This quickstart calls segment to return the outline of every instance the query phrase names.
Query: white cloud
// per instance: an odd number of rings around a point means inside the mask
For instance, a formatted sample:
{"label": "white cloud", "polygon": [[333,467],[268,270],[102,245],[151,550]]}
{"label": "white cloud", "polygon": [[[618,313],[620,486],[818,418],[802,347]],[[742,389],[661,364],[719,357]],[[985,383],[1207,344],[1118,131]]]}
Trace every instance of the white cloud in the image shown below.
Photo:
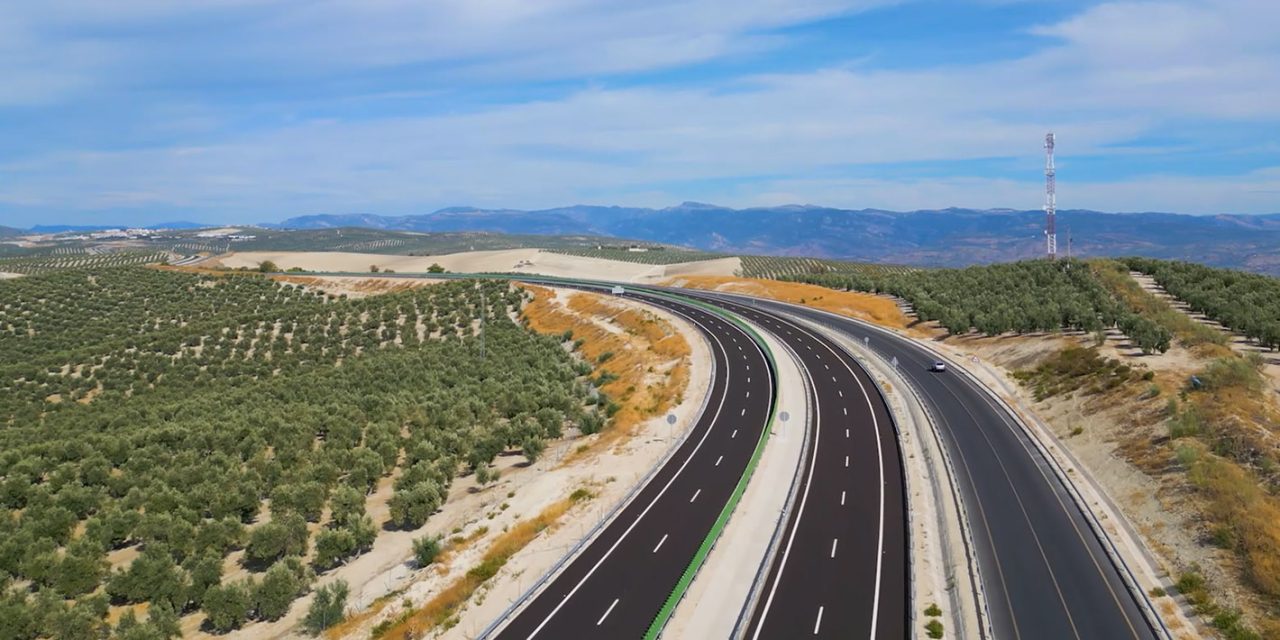
{"label": "white cloud", "polygon": [[87,90],[98,86],[152,89],[184,84],[204,74],[218,73],[230,80],[271,78],[287,81],[409,65],[452,82],[566,78],[649,70],[702,61],[764,46],[775,41],[759,32],[891,3],[897,0],[703,0],[693,3],[676,0],[504,0],[496,1],[454,0],[203,0],[172,2],[165,0],[51,0],[0,4],[0,44],[0,78],[27,77],[21,89],[0,92],[0,105],[65,98],[72,89]]}
{"label": "white cloud", "polygon": [[[1263,25],[1280,22],[1280,2],[1231,0],[1223,2],[1110,3],[1090,8],[1061,23],[1034,29],[1055,43],[1022,59],[901,71],[848,67],[734,79],[695,88],[592,88],[554,98],[427,116],[303,122],[162,149],[48,154],[0,164],[0,202],[63,210],[170,206],[179,210],[251,220],[315,211],[374,210],[392,214],[452,204],[534,207],[604,199],[607,203],[656,205],[692,196],[732,204],[803,202],[855,207],[1038,206],[1040,138],[1048,128],[1057,131],[1063,158],[1120,153],[1111,147],[1189,121],[1275,123],[1280,117],[1280,47]],[[499,75],[583,74],[679,64],[754,45],[759,30],[855,9],[858,3],[712,0],[683,9],[669,3],[402,3],[390,0],[324,3],[305,13],[284,0],[259,7],[261,19],[234,27],[250,35],[243,54],[281,65],[377,65],[419,61],[460,62]],[[1275,212],[1276,171],[1224,177],[1154,176],[1085,185],[1062,175],[1063,206],[1118,210]],[[841,166],[995,158],[1026,162],[1026,180],[996,180],[977,177],[907,180],[890,175],[854,181],[841,176]],[[169,19],[169,3],[132,4],[134,23]],[[122,28],[90,15],[93,29]]]}

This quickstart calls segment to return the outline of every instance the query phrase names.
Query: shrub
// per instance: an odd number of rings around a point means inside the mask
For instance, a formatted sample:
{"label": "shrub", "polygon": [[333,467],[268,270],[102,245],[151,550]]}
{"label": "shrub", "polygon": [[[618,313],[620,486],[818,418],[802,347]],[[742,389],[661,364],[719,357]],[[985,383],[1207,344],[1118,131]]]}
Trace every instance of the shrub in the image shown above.
{"label": "shrub", "polygon": [[434,562],[441,551],[440,538],[438,535],[427,535],[413,540],[413,550],[415,561],[419,567],[424,567],[428,566]]}
{"label": "shrub", "polygon": [[1262,360],[1255,354],[1250,354],[1251,357],[1241,357],[1229,356],[1216,359],[1197,375],[1204,390],[1212,390],[1230,387],[1238,387],[1254,390],[1261,388],[1262,382],[1260,371]]}
{"label": "shrub", "polygon": [[934,639],[940,639],[944,637],[944,627],[940,620],[932,619],[925,626],[928,637]]}

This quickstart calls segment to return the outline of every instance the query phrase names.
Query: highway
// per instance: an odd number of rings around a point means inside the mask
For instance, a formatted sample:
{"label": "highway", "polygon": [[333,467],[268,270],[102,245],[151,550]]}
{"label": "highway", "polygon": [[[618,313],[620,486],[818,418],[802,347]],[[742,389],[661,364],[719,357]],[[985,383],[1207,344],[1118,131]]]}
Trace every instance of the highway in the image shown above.
{"label": "highway", "polygon": [[[1156,638],[1156,634],[1089,525],[1045,459],[1007,412],[965,376],[956,372],[934,373],[927,370],[934,357],[910,340],[817,310],[757,299],[750,303],[778,314],[792,314],[820,322],[859,340],[869,339],[870,346],[887,359],[897,358],[903,375],[910,381],[937,422],[955,465],[962,498],[966,503],[995,638],[1090,639]],[[683,291],[694,297],[742,302],[742,298]]]}
{"label": "highway", "polygon": [[[786,319],[793,316],[814,320],[869,345],[887,360],[894,358],[936,422],[955,467],[957,484],[969,518],[991,626],[995,638],[1030,639],[1154,638],[1158,636],[1078,507],[1045,459],[1006,410],[963,374],[927,371],[935,356],[909,338],[807,307],[736,295],[680,289],[665,289],[734,311],[766,328],[798,354],[814,383],[814,417],[800,492],[746,628],[748,638],[895,638],[908,637],[907,546],[900,460],[893,424],[869,377],[842,348]],[[627,294],[687,316],[709,336],[717,364],[710,405],[680,449],[599,537],[500,631],[500,638],[641,637],[739,479],[771,408],[773,383],[747,371],[772,373],[754,341],[731,324],[692,306],[673,302],[629,286]],[[552,286],[576,286],[562,281],[545,281]]]}
{"label": "highway", "polygon": [[802,484],[784,530],[783,541],[767,573],[759,601],[752,611],[743,637],[754,639],[807,637],[811,638],[907,638],[907,544],[903,470],[893,418],[874,381],[849,354],[826,338],[777,314],[719,299],[714,303],[769,330],[797,354],[813,383],[815,400],[811,444],[803,465]]}
{"label": "highway", "polygon": [[[779,314],[731,299],[707,297],[705,302],[751,320],[794,353],[812,381],[810,435],[795,506],[784,525],[783,543],[768,569],[760,599],[748,617],[745,631],[750,638],[907,638],[908,562],[903,470],[894,422],[874,381],[843,348]],[[696,306],[628,285],[626,296],[664,308],[693,322],[711,343],[715,367],[708,407],[678,451],[615,518],[570,564],[497,630],[496,638],[641,638],[711,528],[747,464],[772,408],[775,375],[755,341],[733,324]],[[610,285],[521,276],[519,281],[597,291]],[[671,290],[664,293],[690,296],[693,291]]]}
{"label": "highway", "polygon": [[[795,354],[813,382],[810,450],[806,453],[796,503],[784,527],[783,542],[766,575],[761,599],[749,618],[745,637],[760,639],[803,637],[899,639],[907,636],[907,545],[903,471],[893,419],[873,380],[849,354],[829,340],[780,315],[725,299],[708,299],[710,303],[749,320],[770,333]],[[525,623],[506,627],[524,638],[530,625],[554,599],[554,595]],[[566,635],[548,637],[579,637],[583,628],[580,621],[560,627]],[[630,289],[626,295],[654,302],[640,289]],[[593,606],[612,606],[605,594]],[[707,502],[707,513],[718,511],[719,503]]]}
{"label": "highway", "polygon": [[759,344],[738,326],[692,304],[674,302],[665,297],[628,294],[691,320],[711,343],[715,372],[706,409],[677,451],[587,547],[498,631],[497,638],[642,638],[710,530],[744,472],[771,414],[775,391],[774,373]]}

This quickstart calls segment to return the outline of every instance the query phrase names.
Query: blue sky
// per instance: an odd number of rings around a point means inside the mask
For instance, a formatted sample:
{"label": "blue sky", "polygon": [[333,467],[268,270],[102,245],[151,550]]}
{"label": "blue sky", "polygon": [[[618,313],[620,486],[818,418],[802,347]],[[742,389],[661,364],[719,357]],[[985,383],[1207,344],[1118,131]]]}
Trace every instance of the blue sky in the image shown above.
{"label": "blue sky", "polygon": [[422,213],[446,206],[537,208],[579,203],[664,206],[692,199],[732,206],[806,203],[855,208],[1038,207],[1042,199],[1041,140],[1047,129],[1057,134],[1060,207],[1198,213],[1280,213],[1280,37],[1280,2],[1261,0],[1102,2],[1039,0],[607,0],[186,0],[52,0],[0,4],[0,217],[0,224],[155,222],[180,219],[252,223],[311,213]]}

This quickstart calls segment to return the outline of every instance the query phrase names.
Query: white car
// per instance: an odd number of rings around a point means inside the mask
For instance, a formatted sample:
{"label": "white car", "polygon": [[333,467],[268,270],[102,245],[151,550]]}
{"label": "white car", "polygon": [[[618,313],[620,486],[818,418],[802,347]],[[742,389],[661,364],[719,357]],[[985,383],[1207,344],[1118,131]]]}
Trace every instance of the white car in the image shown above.
{"label": "white car", "polygon": [[930,371],[935,372],[946,372],[946,363],[942,361],[934,361],[930,366]]}

